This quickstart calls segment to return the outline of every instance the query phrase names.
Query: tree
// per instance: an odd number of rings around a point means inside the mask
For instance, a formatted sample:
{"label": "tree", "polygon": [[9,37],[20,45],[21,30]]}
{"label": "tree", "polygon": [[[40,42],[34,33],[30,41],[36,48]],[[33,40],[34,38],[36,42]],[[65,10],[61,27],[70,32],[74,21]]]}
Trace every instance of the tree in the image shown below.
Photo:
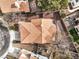
{"label": "tree", "polygon": [[61,10],[67,8],[68,4],[68,0],[37,0],[37,6],[43,10],[43,11],[50,10],[56,11],[57,10]]}
{"label": "tree", "polygon": [[64,9],[67,9],[68,4],[68,0],[37,0],[37,6],[43,11],[48,11],[46,10],[51,11],[57,11],[61,12],[60,14],[63,18],[65,15],[63,12]]}

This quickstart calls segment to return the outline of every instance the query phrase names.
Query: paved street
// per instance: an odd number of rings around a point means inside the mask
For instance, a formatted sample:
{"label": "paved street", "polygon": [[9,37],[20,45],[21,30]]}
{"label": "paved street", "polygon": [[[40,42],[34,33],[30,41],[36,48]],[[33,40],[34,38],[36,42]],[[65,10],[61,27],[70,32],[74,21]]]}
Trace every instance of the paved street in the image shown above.
{"label": "paved street", "polygon": [[4,26],[0,24],[0,57],[4,54],[5,54],[9,46],[10,38],[8,29]]}
{"label": "paved street", "polygon": [[4,45],[5,40],[3,39],[4,35],[4,34],[0,28],[0,51]]}

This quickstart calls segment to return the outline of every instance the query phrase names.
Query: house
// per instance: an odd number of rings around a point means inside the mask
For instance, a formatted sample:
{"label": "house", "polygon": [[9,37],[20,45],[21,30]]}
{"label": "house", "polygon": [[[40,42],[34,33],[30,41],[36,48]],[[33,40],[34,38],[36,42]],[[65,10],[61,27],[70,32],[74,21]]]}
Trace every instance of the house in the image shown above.
{"label": "house", "polygon": [[20,52],[20,54],[19,59],[37,59],[37,57],[31,56],[32,52],[28,51],[29,50],[22,49]]}
{"label": "house", "polygon": [[19,30],[21,39],[21,43],[24,44],[35,44],[33,43],[41,44],[52,43],[53,40],[55,40],[56,28],[52,21],[52,19],[32,19],[31,22],[19,22]]}
{"label": "house", "polygon": [[26,55],[22,53],[19,58],[20,59],[29,59]]}
{"label": "house", "polygon": [[11,47],[9,51],[8,55],[18,58],[19,57],[19,53],[21,49],[20,48],[12,47]]}
{"label": "house", "polygon": [[75,18],[71,16],[69,17],[64,18],[64,23],[66,27],[68,30],[74,27],[76,25],[75,21],[76,23],[76,18]]}
{"label": "house", "polygon": [[30,12],[29,5],[29,4],[28,0],[0,0],[0,7],[3,13],[14,12]]}
{"label": "house", "polygon": [[34,53],[24,49],[22,49],[20,53],[19,59],[49,59],[46,57],[38,54],[34,54]]}
{"label": "house", "polygon": [[69,6],[69,12],[73,12],[77,10],[79,10],[79,0],[68,0],[69,4],[68,2]]}

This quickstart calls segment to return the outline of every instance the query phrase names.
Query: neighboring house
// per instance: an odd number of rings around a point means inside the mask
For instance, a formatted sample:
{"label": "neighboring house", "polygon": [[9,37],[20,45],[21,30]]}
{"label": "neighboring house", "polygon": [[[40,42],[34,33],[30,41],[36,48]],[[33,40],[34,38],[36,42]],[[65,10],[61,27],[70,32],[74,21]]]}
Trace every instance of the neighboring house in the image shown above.
{"label": "neighboring house", "polygon": [[18,58],[19,56],[20,50],[22,49],[18,48],[12,47],[9,52],[8,55]]}
{"label": "neighboring house", "polygon": [[70,0],[70,1],[72,8],[74,8],[79,7],[79,0]]}
{"label": "neighboring house", "polygon": [[68,17],[64,19],[64,23],[66,27],[68,30],[74,27],[75,25],[75,21],[77,20],[73,17]]}
{"label": "neighboring house", "polygon": [[75,25],[75,31],[76,29],[78,36],[79,34],[79,25],[77,25],[76,27]]}
{"label": "neighboring house", "polygon": [[18,58],[8,55],[3,59],[16,59]]}
{"label": "neighboring house", "polygon": [[21,42],[23,44],[35,44],[33,43],[41,44],[52,43],[53,39],[54,40],[56,32],[56,28],[54,24],[52,23],[52,19],[32,19],[31,22],[19,22],[19,28],[20,32]]}
{"label": "neighboring house", "polygon": [[24,49],[22,49],[20,53],[19,59],[49,59],[46,57],[38,54],[34,54],[34,53]]}
{"label": "neighboring house", "polygon": [[29,5],[29,4],[28,0],[0,0],[0,7],[3,13],[14,12],[30,12]]}
{"label": "neighboring house", "polygon": [[68,0],[69,2],[69,12],[73,12],[77,10],[79,10],[79,0]]}

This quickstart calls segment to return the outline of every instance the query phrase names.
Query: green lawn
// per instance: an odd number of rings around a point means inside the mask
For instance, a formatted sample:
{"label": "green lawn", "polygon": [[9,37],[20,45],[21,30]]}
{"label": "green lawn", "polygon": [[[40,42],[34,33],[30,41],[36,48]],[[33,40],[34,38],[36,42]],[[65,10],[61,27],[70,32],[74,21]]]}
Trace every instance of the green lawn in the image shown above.
{"label": "green lawn", "polygon": [[69,31],[73,38],[73,41],[79,43],[79,37],[75,29],[76,28],[73,28],[70,30]]}

